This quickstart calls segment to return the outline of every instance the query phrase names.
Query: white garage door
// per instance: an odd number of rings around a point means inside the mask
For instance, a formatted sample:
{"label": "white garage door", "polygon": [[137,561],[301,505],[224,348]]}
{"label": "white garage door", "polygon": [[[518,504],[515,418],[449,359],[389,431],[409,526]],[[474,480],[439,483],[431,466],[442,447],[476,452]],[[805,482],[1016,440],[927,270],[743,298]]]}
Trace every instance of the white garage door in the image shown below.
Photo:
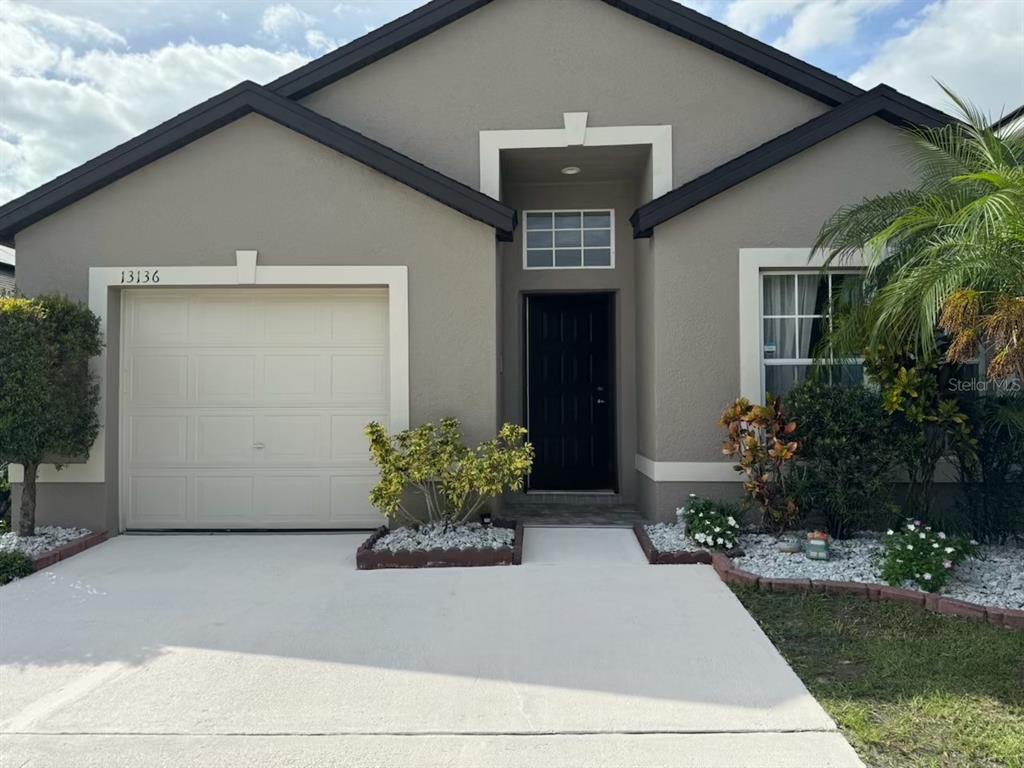
{"label": "white garage door", "polygon": [[125,292],[122,314],[121,497],[127,529],[351,528],[380,525],[381,518],[366,499],[376,477],[362,429],[372,419],[388,423],[387,292],[382,289],[294,289],[178,290],[153,288]]}

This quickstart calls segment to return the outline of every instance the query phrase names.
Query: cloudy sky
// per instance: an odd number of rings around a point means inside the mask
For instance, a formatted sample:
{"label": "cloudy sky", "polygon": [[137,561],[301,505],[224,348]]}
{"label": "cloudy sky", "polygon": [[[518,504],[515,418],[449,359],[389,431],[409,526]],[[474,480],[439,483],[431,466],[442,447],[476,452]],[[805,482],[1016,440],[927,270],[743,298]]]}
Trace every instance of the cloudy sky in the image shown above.
{"label": "cloudy sky", "polygon": [[[0,0],[0,200],[1,204],[244,79],[265,82],[418,6],[419,0],[75,0]],[[686,0],[687,5],[866,88],[882,82],[941,108],[947,106],[932,78],[940,79],[996,115],[1024,103],[1024,2],[1017,0]]]}

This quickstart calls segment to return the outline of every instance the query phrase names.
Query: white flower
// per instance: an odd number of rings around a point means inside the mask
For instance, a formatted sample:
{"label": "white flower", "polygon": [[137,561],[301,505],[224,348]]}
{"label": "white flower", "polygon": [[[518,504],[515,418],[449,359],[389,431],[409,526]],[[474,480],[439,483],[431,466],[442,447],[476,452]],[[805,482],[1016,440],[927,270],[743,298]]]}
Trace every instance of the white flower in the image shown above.
{"label": "white flower", "polygon": [[933,542],[932,544],[932,548],[939,548],[939,546],[938,542]]}
{"label": "white flower", "polygon": [[946,554],[950,554],[954,552],[956,550],[952,547],[948,547],[948,546],[943,549]]}
{"label": "white flower", "polygon": [[937,534],[938,538],[943,540],[946,539],[946,535],[944,532],[940,532]]}
{"label": "white flower", "polygon": [[724,540],[720,537],[718,537],[717,540],[717,544],[722,545],[724,544]]}
{"label": "white flower", "polygon": [[915,527],[913,523],[908,523],[907,526],[907,530],[912,531],[916,528]]}
{"label": "white flower", "polygon": [[932,579],[932,575],[929,573],[925,573],[923,577],[925,581],[929,581]]}
{"label": "white flower", "polygon": [[926,534],[923,532],[919,534],[919,538],[921,539],[925,539],[926,538]]}
{"label": "white flower", "polygon": [[907,550],[913,550],[913,545],[909,544],[907,544],[906,547]]}
{"label": "white flower", "polygon": [[730,515],[727,519],[728,524],[733,527],[738,527],[738,525],[735,519],[731,516]]}
{"label": "white flower", "polygon": [[972,546],[976,546],[980,543],[979,542],[971,538],[970,543]]}
{"label": "white flower", "polygon": [[697,495],[694,493],[690,493],[688,498],[695,499],[697,498]]}
{"label": "white flower", "polygon": [[890,530],[887,530],[887,535],[891,536],[894,535],[894,531],[892,529],[888,529]]}
{"label": "white flower", "polygon": [[715,528],[714,526],[714,532],[717,533],[721,532],[721,528],[716,526]]}

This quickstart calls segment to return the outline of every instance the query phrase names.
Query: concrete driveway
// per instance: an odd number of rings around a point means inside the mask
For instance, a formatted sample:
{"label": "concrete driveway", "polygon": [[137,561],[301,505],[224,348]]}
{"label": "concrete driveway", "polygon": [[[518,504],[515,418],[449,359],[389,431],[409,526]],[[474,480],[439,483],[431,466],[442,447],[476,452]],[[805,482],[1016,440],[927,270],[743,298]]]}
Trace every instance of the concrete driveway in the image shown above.
{"label": "concrete driveway", "polygon": [[604,766],[792,766],[801,768],[861,765],[834,725],[709,566],[647,566],[630,531],[619,529],[528,529],[523,567],[357,572],[353,555],[362,535],[248,535],[122,536],[0,590],[0,760],[3,766],[402,766],[597,768]]}

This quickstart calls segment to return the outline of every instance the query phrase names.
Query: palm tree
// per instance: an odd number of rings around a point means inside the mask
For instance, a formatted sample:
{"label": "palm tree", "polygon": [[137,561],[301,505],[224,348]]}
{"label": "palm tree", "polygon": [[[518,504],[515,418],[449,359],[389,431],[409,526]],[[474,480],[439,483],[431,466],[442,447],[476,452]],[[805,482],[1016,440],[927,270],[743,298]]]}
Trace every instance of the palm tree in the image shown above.
{"label": "palm tree", "polygon": [[997,129],[978,109],[943,86],[963,119],[938,128],[906,129],[921,182],[916,189],[899,191],[871,198],[837,211],[822,227],[814,250],[826,255],[826,268],[862,256],[867,268],[861,296],[862,308],[847,314],[830,341],[834,353],[859,354],[898,349],[921,360],[943,358],[948,362],[966,363],[983,347],[990,354],[987,374],[992,380],[1015,377],[1024,382],[1024,127]]}

